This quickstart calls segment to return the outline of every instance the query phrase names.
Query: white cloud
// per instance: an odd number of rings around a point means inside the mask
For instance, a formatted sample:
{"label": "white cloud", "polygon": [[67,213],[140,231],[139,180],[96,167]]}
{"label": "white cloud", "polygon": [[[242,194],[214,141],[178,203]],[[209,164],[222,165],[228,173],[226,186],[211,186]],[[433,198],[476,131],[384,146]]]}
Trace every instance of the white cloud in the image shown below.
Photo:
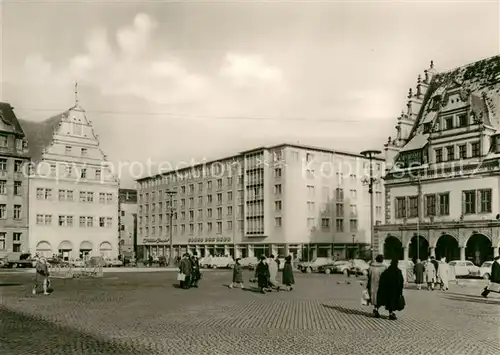
{"label": "white cloud", "polygon": [[226,53],[226,61],[222,67],[220,72],[222,76],[229,78],[236,86],[253,86],[256,84],[268,83],[277,84],[282,82],[282,73],[279,68],[268,65],[262,57],[257,55],[241,55],[233,53]]}

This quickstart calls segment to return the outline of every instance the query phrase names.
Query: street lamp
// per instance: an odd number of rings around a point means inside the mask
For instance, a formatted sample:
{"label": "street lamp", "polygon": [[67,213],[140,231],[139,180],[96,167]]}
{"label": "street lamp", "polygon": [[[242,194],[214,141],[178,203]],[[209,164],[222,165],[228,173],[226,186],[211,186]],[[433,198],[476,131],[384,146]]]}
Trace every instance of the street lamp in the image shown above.
{"label": "street lamp", "polygon": [[173,215],[174,211],[173,204],[173,197],[176,193],[177,192],[171,190],[167,190],[166,193],[169,198],[169,265],[173,265]]}
{"label": "street lamp", "polygon": [[370,243],[372,251],[372,261],[375,256],[373,252],[374,244],[373,246],[374,230],[375,225],[374,220],[374,212],[373,189],[373,184],[376,180],[373,176],[373,161],[376,155],[382,154],[380,150],[366,150],[359,153],[369,160],[370,177],[368,183],[370,198],[370,216],[371,230]]}

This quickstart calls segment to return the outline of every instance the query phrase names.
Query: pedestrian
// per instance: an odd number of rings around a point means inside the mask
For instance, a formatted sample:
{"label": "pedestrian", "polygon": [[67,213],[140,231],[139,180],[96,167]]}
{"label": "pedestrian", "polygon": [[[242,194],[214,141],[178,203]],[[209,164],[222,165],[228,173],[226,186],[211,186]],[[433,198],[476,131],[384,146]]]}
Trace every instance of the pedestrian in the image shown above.
{"label": "pedestrian", "polygon": [[232,281],[229,287],[229,288],[233,289],[234,284],[239,284],[242,290],[244,288],[243,275],[243,269],[240,263],[241,259],[242,258],[238,258],[235,260],[235,264],[233,268],[233,274]]}
{"label": "pedestrian", "polygon": [[42,284],[43,294],[45,295],[49,295],[48,290],[50,283],[50,278],[49,280],[50,275],[47,260],[43,257],[36,257],[36,261],[35,270],[36,268],[34,284],[33,287],[32,292],[33,296],[37,294],[37,288],[38,284]]}
{"label": "pedestrian", "polygon": [[282,281],[283,285],[285,285],[287,291],[289,291],[293,290],[294,280],[293,269],[291,261],[292,261],[292,257],[288,255],[285,259],[285,261],[282,273]]}
{"label": "pedestrian", "polygon": [[278,263],[275,258],[274,255],[271,255],[268,261],[269,273],[269,283],[268,287],[272,290],[274,288],[276,288],[279,292],[279,285],[277,281],[277,277],[279,269]]}
{"label": "pedestrian", "polygon": [[440,283],[439,276],[439,263],[434,256],[431,256],[430,259],[435,269],[436,274],[434,283],[433,288],[436,288],[438,283]]}
{"label": "pedestrian", "polygon": [[417,259],[414,268],[415,282],[418,290],[421,290],[422,285],[424,282],[424,274],[425,268],[420,259]]}
{"label": "pedestrian", "polygon": [[368,272],[367,290],[370,296],[370,301],[374,308],[373,313],[376,318],[380,317],[379,310],[378,312],[380,306],[378,298],[379,281],[382,273],[386,270],[386,266],[383,263],[383,259],[384,261],[383,255],[377,255],[374,262],[371,265]]}
{"label": "pedestrian", "polygon": [[396,320],[395,311],[402,311],[405,306],[404,295],[403,297],[404,279],[402,273],[398,266],[400,260],[394,259],[391,262],[389,267],[380,275],[379,286],[377,294],[377,298],[379,305],[384,306],[389,312],[389,320]]}
{"label": "pedestrian", "polygon": [[496,256],[492,265],[490,280],[489,285],[486,286],[481,294],[482,296],[486,298],[490,292],[500,293],[500,256]]}
{"label": "pedestrian", "polygon": [[151,267],[153,264],[153,256],[151,255],[149,255],[148,262],[148,267]]}
{"label": "pedestrian", "polygon": [[442,257],[439,263],[439,265],[437,271],[438,276],[440,285],[440,289],[443,291],[447,291],[449,289],[450,271],[448,263],[446,261],[446,257]]}
{"label": "pedestrian", "polygon": [[429,257],[425,265],[425,276],[428,290],[434,290],[434,285],[436,281],[436,269],[433,263],[432,262],[430,257]]}
{"label": "pedestrian", "polygon": [[277,256],[275,260],[278,266],[278,271],[280,268],[281,262],[279,258],[279,256]]}
{"label": "pedestrian", "polygon": [[197,257],[197,252],[194,252],[192,257],[191,258],[191,265],[192,269],[190,281],[190,286],[193,287],[197,288],[199,287],[198,283],[201,278],[201,273],[198,256]]}
{"label": "pedestrian", "polygon": [[183,275],[184,280],[180,280],[180,288],[184,289],[188,289],[190,285],[190,279],[192,268],[191,262],[188,254],[186,252],[181,260],[179,266],[179,273]]}
{"label": "pedestrian", "polygon": [[260,258],[260,262],[258,264],[256,268],[255,275],[261,293],[265,294],[265,290],[268,288],[269,280],[269,267],[267,263],[266,262],[266,258],[263,254]]}

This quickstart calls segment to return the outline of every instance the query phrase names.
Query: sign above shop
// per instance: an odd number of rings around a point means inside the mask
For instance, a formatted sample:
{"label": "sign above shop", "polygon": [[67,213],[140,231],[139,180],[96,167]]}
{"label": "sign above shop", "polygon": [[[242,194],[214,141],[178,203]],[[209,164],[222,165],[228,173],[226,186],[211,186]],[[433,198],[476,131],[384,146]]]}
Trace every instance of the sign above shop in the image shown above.
{"label": "sign above shop", "polygon": [[145,243],[168,243],[169,241],[169,239],[163,239],[157,238],[155,239],[151,238],[147,238],[142,241]]}
{"label": "sign above shop", "polygon": [[192,244],[201,243],[229,243],[233,240],[232,239],[231,237],[226,237],[221,236],[217,237],[193,237],[188,239],[188,243],[194,243]]}

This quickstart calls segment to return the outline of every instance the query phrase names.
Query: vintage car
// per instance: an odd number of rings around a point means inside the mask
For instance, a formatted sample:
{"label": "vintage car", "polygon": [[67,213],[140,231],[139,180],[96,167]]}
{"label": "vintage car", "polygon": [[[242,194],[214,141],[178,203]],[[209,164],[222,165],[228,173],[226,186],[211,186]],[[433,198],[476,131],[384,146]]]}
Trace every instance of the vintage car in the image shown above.
{"label": "vintage car", "polygon": [[350,266],[350,262],[347,260],[338,260],[331,263],[329,263],[318,267],[318,272],[327,274],[338,273],[343,273],[347,274],[347,270],[348,270]]}
{"label": "vintage car", "polygon": [[480,271],[479,276],[486,280],[489,280],[491,275],[492,267],[494,261],[485,261],[481,266],[479,270]]}
{"label": "vintage car", "polygon": [[207,257],[201,258],[199,261],[201,267],[204,268],[214,268],[212,269],[221,268],[231,268],[233,267],[235,263],[232,257],[217,257],[209,256]]}
{"label": "vintage car", "polygon": [[333,263],[333,259],[324,257],[318,257],[309,262],[300,262],[297,267],[299,271],[306,273],[308,273],[317,272],[319,268],[325,265]]}
{"label": "vintage car", "polygon": [[472,263],[471,261],[465,261],[458,260],[454,261],[450,261],[449,266],[454,268],[456,278],[457,277],[479,277],[480,275],[480,268]]}
{"label": "vintage car", "polygon": [[250,269],[255,266],[258,262],[258,258],[254,257],[245,257],[240,260],[240,265],[244,268],[248,268]]}

